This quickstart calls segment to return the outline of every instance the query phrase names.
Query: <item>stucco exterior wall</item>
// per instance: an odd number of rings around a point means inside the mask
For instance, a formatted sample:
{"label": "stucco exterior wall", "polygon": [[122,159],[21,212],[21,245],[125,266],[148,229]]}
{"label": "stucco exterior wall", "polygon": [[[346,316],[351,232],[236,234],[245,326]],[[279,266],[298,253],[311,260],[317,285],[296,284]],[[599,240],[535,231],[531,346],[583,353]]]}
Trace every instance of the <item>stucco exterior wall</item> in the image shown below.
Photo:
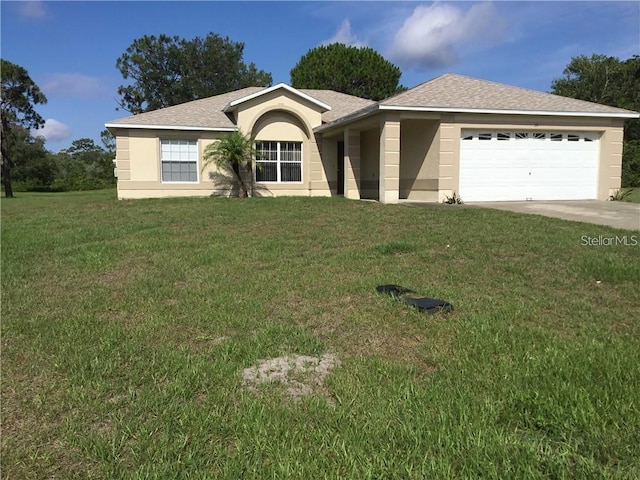
{"label": "stucco exterior wall", "polygon": [[277,90],[247,101],[238,106],[235,115],[238,127],[243,132],[255,135],[257,140],[288,141],[297,141],[302,142],[302,181],[282,183],[270,182],[263,182],[259,184],[262,194],[275,195],[331,195],[328,180],[324,172],[316,138],[312,129],[322,124],[322,112],[319,106],[287,91]]}
{"label": "stucco exterior wall", "polygon": [[236,113],[237,124],[241,131],[255,134],[258,140],[302,141],[303,145],[302,150],[303,159],[302,172],[302,183],[280,183],[266,182],[259,184],[272,195],[310,195],[312,192],[317,195],[331,195],[329,184],[323,170],[319,149],[312,129],[322,124],[322,112],[319,106],[287,91],[277,90],[245,102],[240,105]]}
{"label": "stucco exterior wall", "polygon": [[[298,104],[296,110],[295,105],[290,102],[279,102],[283,99],[276,98],[275,100],[267,103],[274,109],[252,107],[247,109],[260,117],[252,118],[243,110],[238,113],[238,117],[244,125],[251,126],[251,134],[255,136],[257,140],[285,141],[302,142],[302,181],[298,183],[290,182],[286,183],[264,182],[259,184],[274,195],[310,194],[331,196],[329,184],[323,165],[316,137],[312,132],[312,124],[302,115],[308,115],[314,121],[320,121],[319,113]],[[286,104],[286,110],[280,109]]]}
{"label": "stucco exterior wall", "polygon": [[[174,196],[207,196],[223,191],[210,179],[210,174],[216,171],[213,165],[202,171],[204,149],[215,140],[221,138],[225,132],[130,129],[115,129],[117,149],[116,166],[118,174],[118,198],[144,198]],[[236,111],[229,114],[235,115],[239,129],[246,134],[254,134],[258,140],[293,141],[302,143],[302,181],[286,183],[265,182],[258,185],[260,195],[332,195],[313,129],[321,124],[321,107],[286,91],[278,90],[247,101],[237,106]],[[161,182],[160,139],[173,139],[196,140],[198,144],[198,181],[193,183]]]}
{"label": "stucco exterior wall", "polygon": [[395,112],[386,112],[380,119],[380,158],[379,201],[383,203],[397,203],[399,199],[400,180],[401,140],[401,117],[399,113]]}
{"label": "stucco exterior wall", "polygon": [[400,187],[399,198],[422,201],[438,201],[439,172],[439,158],[440,154],[439,143],[439,122],[435,120],[408,119],[401,121],[400,174]]}
{"label": "stucco exterior wall", "polygon": [[460,154],[460,128],[454,122],[453,115],[446,114],[442,116],[441,122],[438,129],[439,147],[439,175],[438,202],[442,202],[446,197],[458,189],[459,162]]}
{"label": "stucco exterior wall", "polygon": [[[187,132],[167,130],[125,129],[119,129],[115,131],[117,151],[116,156],[116,166],[118,177],[117,191],[119,199],[140,198],[153,198],[173,196],[208,196],[214,193],[214,185],[209,176],[211,172],[215,172],[213,165],[203,171],[202,155],[205,148],[223,134],[216,132]],[[173,139],[196,140],[198,147],[198,181],[193,183],[162,182],[161,177],[160,143],[161,139]]]}
{"label": "stucco exterior wall", "polygon": [[[328,138],[320,137],[321,147],[321,151],[319,151],[320,159],[320,167],[323,172],[324,182],[329,190],[328,195],[337,195],[338,189],[338,171],[337,169],[338,161],[342,161],[338,157],[338,140]],[[314,188],[312,191],[312,195],[318,189]],[[312,186],[316,186],[316,182],[312,182]],[[320,191],[321,191],[324,185],[320,185]]]}
{"label": "stucco exterior wall", "polygon": [[287,91],[277,90],[247,101],[239,105],[236,114],[237,125],[241,131],[247,133],[253,131],[255,125],[263,115],[269,112],[278,111],[288,112],[299,118],[307,127],[306,136],[312,135],[312,129],[322,124],[320,107],[305,100]]}
{"label": "stucco exterior wall", "polygon": [[[332,196],[332,188],[329,180],[329,176],[336,168],[335,163],[333,168],[326,168],[326,162],[322,156],[323,145],[321,136],[315,135],[309,145],[310,169],[309,194],[312,196]],[[327,154],[331,157],[331,153]]]}
{"label": "stucco exterior wall", "polygon": [[598,199],[605,200],[616,193],[621,187],[622,161],[623,147],[623,124],[621,120],[617,126],[612,126],[604,130],[600,139],[600,157],[599,170]]}
{"label": "stucco exterior wall", "polygon": [[379,195],[379,181],[380,165],[379,161],[380,149],[380,133],[379,129],[373,129],[362,132],[360,136],[361,148],[361,198],[368,199],[378,199]]}
{"label": "stucco exterior wall", "polygon": [[345,198],[354,199],[360,199],[361,185],[361,176],[360,172],[361,166],[361,152],[360,131],[348,128],[344,132],[344,194]]}

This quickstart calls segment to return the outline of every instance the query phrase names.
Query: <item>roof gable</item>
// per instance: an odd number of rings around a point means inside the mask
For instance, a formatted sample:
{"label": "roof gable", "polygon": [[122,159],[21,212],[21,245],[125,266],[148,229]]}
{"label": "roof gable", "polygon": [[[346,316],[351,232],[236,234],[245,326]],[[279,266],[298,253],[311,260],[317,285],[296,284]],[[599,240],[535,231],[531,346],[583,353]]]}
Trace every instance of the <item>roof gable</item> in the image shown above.
{"label": "roof gable", "polygon": [[278,84],[236,99],[230,102],[224,109],[225,112],[229,112],[235,110],[240,105],[246,102],[279,90],[284,90],[315,105],[320,108],[322,112],[331,110],[331,106],[301,91],[283,83]]}

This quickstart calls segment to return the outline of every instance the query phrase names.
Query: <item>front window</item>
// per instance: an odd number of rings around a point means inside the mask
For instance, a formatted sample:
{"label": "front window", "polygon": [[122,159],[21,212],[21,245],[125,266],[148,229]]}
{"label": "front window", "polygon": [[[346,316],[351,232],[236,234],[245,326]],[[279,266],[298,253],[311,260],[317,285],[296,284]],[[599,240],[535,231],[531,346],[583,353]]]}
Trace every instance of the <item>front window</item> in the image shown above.
{"label": "front window", "polygon": [[198,149],[196,140],[161,140],[161,160],[162,182],[198,182]]}
{"label": "front window", "polygon": [[256,181],[261,182],[276,182],[280,183],[289,182],[302,182],[302,142],[259,141],[256,145],[257,156]]}

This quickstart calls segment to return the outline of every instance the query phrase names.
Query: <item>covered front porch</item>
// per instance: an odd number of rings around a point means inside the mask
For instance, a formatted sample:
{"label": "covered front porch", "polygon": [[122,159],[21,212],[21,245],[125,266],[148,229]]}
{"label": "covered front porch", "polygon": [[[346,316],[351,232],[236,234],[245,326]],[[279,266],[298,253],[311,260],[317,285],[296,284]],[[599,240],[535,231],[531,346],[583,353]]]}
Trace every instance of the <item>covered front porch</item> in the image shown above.
{"label": "covered front porch", "polygon": [[374,116],[323,132],[321,144],[322,167],[326,176],[332,195],[342,195],[351,199],[371,199],[386,203],[396,203],[402,199],[437,202],[453,190],[453,158],[454,149],[447,138],[443,140],[442,129],[447,127],[439,116],[434,115],[382,112]]}

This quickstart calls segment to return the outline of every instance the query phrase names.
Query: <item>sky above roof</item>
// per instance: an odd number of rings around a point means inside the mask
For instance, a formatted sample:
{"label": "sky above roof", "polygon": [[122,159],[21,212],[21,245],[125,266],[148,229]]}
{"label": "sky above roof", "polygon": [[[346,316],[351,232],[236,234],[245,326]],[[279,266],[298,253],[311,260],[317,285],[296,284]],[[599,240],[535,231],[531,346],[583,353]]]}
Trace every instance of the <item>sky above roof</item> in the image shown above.
{"label": "sky above roof", "polygon": [[161,2],[1,1],[1,57],[24,67],[48,98],[48,103],[36,109],[48,122],[37,134],[45,136],[47,148],[54,151],[69,146],[73,140],[88,137],[98,141],[105,122],[128,115],[125,111],[117,111],[117,88],[125,82],[115,65],[117,59],[135,39],[147,35],[177,35],[189,39],[213,32],[245,44],[244,60],[272,74],[274,83],[289,83],[291,69],[310,48],[335,41],[375,49],[402,69],[402,85],[411,87],[447,72],[451,72],[542,91],[549,91],[553,79],[558,78],[573,56],[597,53],[625,59],[640,54],[640,2],[589,1],[431,2]]}

